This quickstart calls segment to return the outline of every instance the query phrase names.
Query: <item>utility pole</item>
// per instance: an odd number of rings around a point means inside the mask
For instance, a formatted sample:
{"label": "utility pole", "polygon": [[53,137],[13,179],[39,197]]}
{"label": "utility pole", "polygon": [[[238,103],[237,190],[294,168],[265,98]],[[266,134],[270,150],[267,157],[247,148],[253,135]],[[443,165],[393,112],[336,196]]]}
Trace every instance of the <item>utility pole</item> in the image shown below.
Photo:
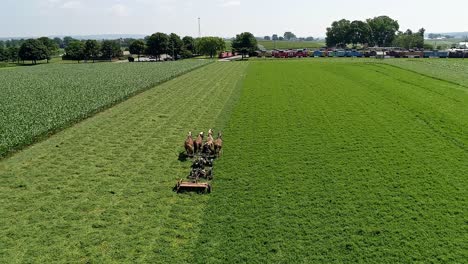
{"label": "utility pole", "polygon": [[201,20],[199,16],[198,19],[198,37],[201,38]]}

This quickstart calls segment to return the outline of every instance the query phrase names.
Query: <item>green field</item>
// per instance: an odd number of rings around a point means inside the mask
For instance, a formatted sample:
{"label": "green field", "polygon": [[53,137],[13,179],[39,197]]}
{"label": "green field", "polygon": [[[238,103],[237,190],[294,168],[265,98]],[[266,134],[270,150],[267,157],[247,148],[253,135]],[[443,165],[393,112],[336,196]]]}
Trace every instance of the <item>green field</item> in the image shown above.
{"label": "green field", "polygon": [[362,263],[462,262],[466,255],[464,250],[466,214],[467,158],[468,96],[467,91],[444,81],[438,81],[406,71],[383,65],[331,62],[318,63],[305,61],[251,62],[244,85],[242,97],[225,132],[225,156],[217,165],[216,191],[212,194],[203,220],[204,225],[196,248],[204,253],[195,254],[197,262],[208,259],[214,262],[305,263]]}
{"label": "green field", "polygon": [[258,44],[263,46],[264,48],[268,50],[277,49],[292,49],[309,48],[313,49],[316,48],[320,48],[326,45],[322,42],[310,41],[274,41],[260,40],[259,39]]}
{"label": "green field", "polygon": [[[0,262],[167,263],[461,263],[468,258],[466,251],[468,144],[468,91],[464,77],[466,64],[460,60],[406,60],[305,59],[213,63],[152,88],[22,151],[0,161],[0,238]],[[196,133],[209,128],[224,131],[224,155],[215,165],[214,191],[211,195],[175,194],[172,190],[176,180],[187,175],[191,162],[181,159],[182,144],[188,130]]]}
{"label": "green field", "polygon": [[28,262],[43,263],[56,261],[85,263],[92,262],[142,262],[158,263],[165,262],[180,263],[191,258],[190,251],[184,251],[198,236],[203,209],[210,197],[197,195],[177,195],[171,191],[175,180],[186,176],[190,166],[188,162],[177,161],[187,131],[206,131],[210,127],[220,127],[224,122],[224,117],[240,92],[239,82],[247,65],[242,63],[210,65],[182,76],[136,96],[112,108],[0,162],[0,262]]}
{"label": "green field", "polygon": [[451,39],[437,40],[426,39],[425,42],[426,44],[433,45],[434,48],[436,48],[440,46],[441,49],[448,49],[452,47],[452,45],[456,45],[460,42],[463,42],[464,39],[460,38],[455,38]]}
{"label": "green field", "polygon": [[0,94],[0,112],[5,114],[0,115],[0,157],[8,152],[29,144],[49,132],[58,130],[81,119],[85,118],[107,107],[123,100],[134,94],[208,63],[210,61],[198,60],[187,60],[181,62],[122,64],[77,64],[69,65],[55,64],[19,67],[0,71]]}
{"label": "green field", "polygon": [[[317,49],[322,47],[326,45],[325,44],[324,42],[308,41],[285,41],[287,40],[282,41],[262,40],[258,40],[258,43],[259,47],[262,47],[268,50],[279,49],[301,49],[299,48]],[[226,50],[231,50],[231,41],[225,41],[226,43]]]}
{"label": "green field", "polygon": [[409,70],[428,76],[452,82],[468,88],[468,59],[431,59],[427,60],[415,59],[407,59],[403,60],[399,59],[390,59],[385,61],[385,63]]}

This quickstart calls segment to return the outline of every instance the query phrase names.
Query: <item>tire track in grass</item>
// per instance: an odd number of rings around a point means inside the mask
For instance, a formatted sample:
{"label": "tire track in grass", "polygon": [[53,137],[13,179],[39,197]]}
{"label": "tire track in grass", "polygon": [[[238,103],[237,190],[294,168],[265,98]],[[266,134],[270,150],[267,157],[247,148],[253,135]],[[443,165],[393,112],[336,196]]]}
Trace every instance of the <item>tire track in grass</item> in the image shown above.
{"label": "tire track in grass", "polygon": [[199,223],[203,209],[209,197],[195,194],[179,195],[172,192],[175,181],[186,176],[189,170],[190,163],[177,161],[187,130],[199,131],[214,127],[216,119],[227,103],[240,92],[237,85],[248,65],[241,63],[215,63],[182,76],[147,91],[55,135],[50,138],[0,162],[0,213],[2,217],[0,225],[7,228],[0,230],[0,259],[20,262],[24,261],[47,262],[55,261],[106,262],[187,262],[189,255],[185,249],[196,238],[201,227]]}

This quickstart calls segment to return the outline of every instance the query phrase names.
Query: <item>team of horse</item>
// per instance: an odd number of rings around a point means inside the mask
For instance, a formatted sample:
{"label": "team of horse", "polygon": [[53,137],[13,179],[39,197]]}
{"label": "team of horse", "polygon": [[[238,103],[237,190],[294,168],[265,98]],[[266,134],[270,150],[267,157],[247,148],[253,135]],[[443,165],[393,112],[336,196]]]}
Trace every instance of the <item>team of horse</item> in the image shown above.
{"label": "team of horse", "polygon": [[219,158],[222,153],[222,143],[223,143],[221,130],[219,131],[216,139],[213,138],[213,130],[209,128],[208,135],[205,142],[204,139],[204,132],[200,132],[195,140],[193,139],[192,132],[188,132],[188,134],[184,144],[186,155],[191,158],[197,155],[215,156]]}

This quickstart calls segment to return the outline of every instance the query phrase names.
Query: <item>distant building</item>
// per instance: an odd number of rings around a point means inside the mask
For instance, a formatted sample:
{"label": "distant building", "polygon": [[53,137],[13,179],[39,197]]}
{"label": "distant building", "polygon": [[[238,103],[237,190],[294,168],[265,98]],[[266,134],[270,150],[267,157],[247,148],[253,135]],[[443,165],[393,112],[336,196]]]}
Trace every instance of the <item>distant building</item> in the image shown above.
{"label": "distant building", "polygon": [[461,49],[465,48],[464,49],[468,48],[468,42],[460,42],[459,44],[459,48],[463,48]]}

